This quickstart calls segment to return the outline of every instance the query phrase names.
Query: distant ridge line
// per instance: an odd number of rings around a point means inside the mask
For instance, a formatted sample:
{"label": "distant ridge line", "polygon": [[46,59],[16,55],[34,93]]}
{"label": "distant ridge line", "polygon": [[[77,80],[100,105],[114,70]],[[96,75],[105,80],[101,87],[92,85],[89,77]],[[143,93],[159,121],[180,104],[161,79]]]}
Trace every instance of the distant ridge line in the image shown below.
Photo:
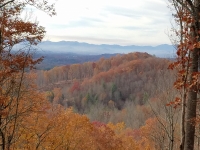
{"label": "distant ridge line", "polygon": [[118,53],[126,54],[132,52],[146,52],[152,55],[155,55],[159,57],[171,57],[174,55],[175,49],[173,45],[163,44],[156,46],[141,46],[131,45],[123,46],[115,44],[114,45],[106,44],[91,44],[83,42],[73,41],[60,41],[56,42],[48,41],[44,41],[38,45],[39,49],[44,50],[42,51],[61,52],[70,52],[80,54],[84,54],[88,55],[89,54],[94,55],[98,55],[102,54],[107,53],[111,54]]}

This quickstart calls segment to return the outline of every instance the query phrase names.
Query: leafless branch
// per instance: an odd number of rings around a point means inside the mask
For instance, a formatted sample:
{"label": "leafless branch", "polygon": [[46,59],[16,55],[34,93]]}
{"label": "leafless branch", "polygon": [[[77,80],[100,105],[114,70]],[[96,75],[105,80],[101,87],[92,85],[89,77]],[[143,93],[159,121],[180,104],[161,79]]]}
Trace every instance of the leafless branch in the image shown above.
{"label": "leafless branch", "polygon": [[1,5],[0,8],[4,7],[5,6],[10,3],[14,2],[14,0],[11,0]]}

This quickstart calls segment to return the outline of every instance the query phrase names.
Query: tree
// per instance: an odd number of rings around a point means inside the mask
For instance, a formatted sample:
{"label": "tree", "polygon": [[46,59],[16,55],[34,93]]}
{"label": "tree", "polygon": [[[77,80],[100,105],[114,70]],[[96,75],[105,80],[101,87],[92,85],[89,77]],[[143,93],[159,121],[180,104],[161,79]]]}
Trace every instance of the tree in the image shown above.
{"label": "tree", "polygon": [[196,117],[197,100],[199,71],[198,72],[199,64],[199,55],[200,29],[199,21],[200,17],[200,0],[173,0],[172,3],[176,11],[175,18],[178,22],[180,26],[180,32],[176,32],[179,37],[180,37],[180,41],[177,47],[177,61],[171,64],[170,67],[171,69],[178,68],[177,80],[173,85],[179,90],[183,90],[184,94],[183,94],[181,103],[182,105],[182,142],[180,146],[180,150],[189,150],[187,149],[193,150],[194,148],[195,126],[193,121],[195,121]]}
{"label": "tree", "polygon": [[122,142],[120,138],[116,137],[114,130],[113,131],[110,127],[103,123],[99,122],[93,122],[94,127],[93,136],[96,143],[96,149],[105,150],[107,149],[112,150],[116,150],[123,149]]}
{"label": "tree", "polygon": [[[7,149],[11,149],[12,144],[16,142],[19,136],[18,133],[20,126],[22,125],[20,121],[31,111],[35,110],[37,103],[35,103],[31,94],[37,88],[29,81],[33,80],[31,76],[26,73],[35,67],[33,66],[42,60],[41,58],[34,60],[30,52],[32,46],[36,45],[41,41],[44,36],[45,32],[44,28],[38,25],[38,23],[33,23],[29,21],[25,21],[20,18],[21,12],[25,9],[26,5],[31,5],[46,12],[50,15],[54,15],[55,13],[53,5],[49,5],[47,1],[31,0],[18,1],[14,0],[1,0],[0,3],[0,146],[2,150]],[[18,43],[19,49],[15,47]]]}

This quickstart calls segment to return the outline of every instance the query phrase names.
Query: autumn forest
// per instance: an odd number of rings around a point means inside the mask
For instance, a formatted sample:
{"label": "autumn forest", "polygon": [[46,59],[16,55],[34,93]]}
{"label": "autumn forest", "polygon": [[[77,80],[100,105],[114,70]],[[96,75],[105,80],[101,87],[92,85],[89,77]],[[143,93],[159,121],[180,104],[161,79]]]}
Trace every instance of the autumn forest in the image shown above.
{"label": "autumn forest", "polygon": [[170,37],[176,51],[176,55],[174,59],[161,58],[151,55],[146,52],[134,52],[126,54],[120,54],[110,55],[109,58],[102,57],[95,61],[86,61],[79,63],[68,64],[49,68],[50,64],[47,70],[38,69],[38,65],[46,58],[40,56],[36,58],[34,57],[37,52],[37,46],[43,39],[46,33],[45,28],[39,25],[39,22],[30,20],[28,16],[23,20],[21,16],[22,11],[28,6],[46,13],[46,15],[54,16],[56,12],[54,4],[44,0],[0,0],[0,149],[3,150],[195,150],[200,150],[200,136],[199,77],[200,26],[199,22],[200,18],[200,0],[170,0],[170,6],[176,25],[172,30],[172,35]]}

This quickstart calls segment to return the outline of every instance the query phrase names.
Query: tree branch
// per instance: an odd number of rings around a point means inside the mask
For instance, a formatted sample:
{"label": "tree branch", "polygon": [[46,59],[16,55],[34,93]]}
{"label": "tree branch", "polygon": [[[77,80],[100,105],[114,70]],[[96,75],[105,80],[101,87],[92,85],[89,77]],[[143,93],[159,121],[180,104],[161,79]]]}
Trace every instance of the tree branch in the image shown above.
{"label": "tree branch", "polygon": [[[190,8],[183,1],[180,0],[173,0],[173,2],[176,1],[181,5],[184,7],[192,14],[194,15],[194,13],[195,11],[194,11],[194,7],[192,3],[191,0],[186,0],[187,2],[189,3],[190,6]],[[190,2],[187,1],[190,1]],[[191,2],[191,4],[190,3]],[[191,8],[191,9],[190,9]]]}
{"label": "tree branch", "polygon": [[191,0],[186,0],[186,1],[190,6],[192,10],[194,10],[194,6]]}
{"label": "tree branch", "polygon": [[11,0],[1,5],[0,8],[4,7],[6,5],[15,1],[16,0]]}

